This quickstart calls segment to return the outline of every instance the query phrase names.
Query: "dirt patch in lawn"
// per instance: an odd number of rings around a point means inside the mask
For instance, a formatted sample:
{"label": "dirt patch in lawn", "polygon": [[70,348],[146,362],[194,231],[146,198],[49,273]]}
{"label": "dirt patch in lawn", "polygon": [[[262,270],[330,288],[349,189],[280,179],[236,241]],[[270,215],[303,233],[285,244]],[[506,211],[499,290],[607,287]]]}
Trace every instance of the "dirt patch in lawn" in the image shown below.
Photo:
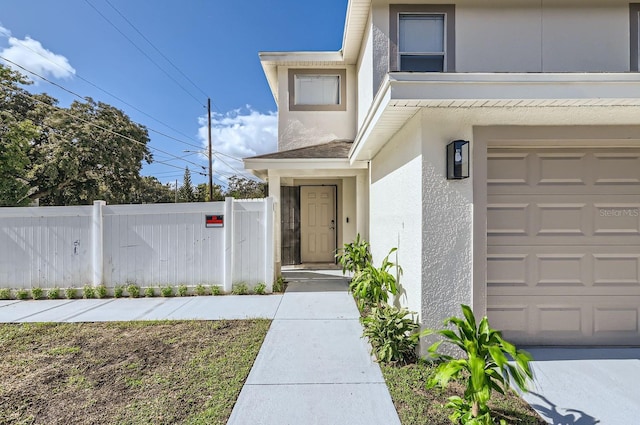
{"label": "dirt patch in lawn", "polygon": [[[400,418],[403,425],[451,425],[452,423],[448,417],[452,412],[444,407],[450,397],[456,395],[462,398],[465,388],[462,382],[452,382],[447,389],[426,389],[426,383],[432,373],[433,365],[422,360],[417,363],[404,366],[391,366],[381,364],[381,368]],[[510,392],[505,396],[493,391],[490,406],[498,419],[504,419],[509,425],[542,425],[546,424],[533,409],[516,394]]]}
{"label": "dirt patch in lawn", "polygon": [[266,320],[205,322],[201,321],[62,324],[5,324],[0,326],[0,424],[169,424],[182,423],[225,424],[267,332],[270,322]]}

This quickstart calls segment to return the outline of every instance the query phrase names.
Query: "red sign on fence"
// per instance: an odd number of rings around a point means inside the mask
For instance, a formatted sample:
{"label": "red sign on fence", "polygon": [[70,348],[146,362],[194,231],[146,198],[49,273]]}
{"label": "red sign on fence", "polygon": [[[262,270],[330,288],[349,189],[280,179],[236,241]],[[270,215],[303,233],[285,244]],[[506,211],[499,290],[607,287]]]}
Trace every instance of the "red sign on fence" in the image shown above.
{"label": "red sign on fence", "polygon": [[205,227],[208,228],[215,228],[224,227],[224,215],[206,215],[205,218]]}

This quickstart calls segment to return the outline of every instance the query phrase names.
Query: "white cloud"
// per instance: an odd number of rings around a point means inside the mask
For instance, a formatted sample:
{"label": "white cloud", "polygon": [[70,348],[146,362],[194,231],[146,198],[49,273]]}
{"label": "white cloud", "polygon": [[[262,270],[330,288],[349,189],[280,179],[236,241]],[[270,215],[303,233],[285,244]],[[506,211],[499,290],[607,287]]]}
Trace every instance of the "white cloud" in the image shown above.
{"label": "white cloud", "polygon": [[[72,77],[76,72],[66,57],[54,53],[43,47],[40,42],[27,36],[22,40],[12,36],[10,30],[0,25],[0,35],[8,38],[9,46],[4,48],[0,51],[0,55],[22,66],[27,69],[45,77],[52,77],[62,79],[67,79]],[[25,71],[6,61],[7,65],[24,74]],[[30,79],[35,79],[29,75]]]}
{"label": "white cloud", "polygon": [[[238,174],[242,172],[244,177],[251,177],[250,173],[244,170],[243,163],[238,159],[277,151],[277,116],[276,112],[261,113],[248,106],[246,108],[230,111],[226,113],[212,113],[212,139],[214,152],[219,152],[228,156],[219,155],[217,158],[214,154],[214,176],[218,177],[231,174]],[[202,141],[205,152],[207,145],[207,117],[200,117],[199,137]],[[237,159],[228,158],[233,156]]]}

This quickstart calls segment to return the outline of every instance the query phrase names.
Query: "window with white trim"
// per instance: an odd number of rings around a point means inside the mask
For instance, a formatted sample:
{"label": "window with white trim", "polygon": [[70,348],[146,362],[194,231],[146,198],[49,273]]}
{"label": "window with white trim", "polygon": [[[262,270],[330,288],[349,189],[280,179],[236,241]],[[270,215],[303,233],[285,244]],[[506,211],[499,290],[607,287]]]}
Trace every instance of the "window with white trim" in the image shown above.
{"label": "window with white trim", "polygon": [[635,72],[640,71],[640,4],[636,3],[630,3],[630,37],[631,35],[630,44],[631,49],[630,56],[630,70]]}
{"label": "window with white trim", "polygon": [[399,14],[398,37],[399,71],[438,72],[445,71],[445,14]]}
{"label": "window with white trim", "polygon": [[346,111],[346,69],[289,69],[288,79],[289,99],[289,110],[294,111]]}

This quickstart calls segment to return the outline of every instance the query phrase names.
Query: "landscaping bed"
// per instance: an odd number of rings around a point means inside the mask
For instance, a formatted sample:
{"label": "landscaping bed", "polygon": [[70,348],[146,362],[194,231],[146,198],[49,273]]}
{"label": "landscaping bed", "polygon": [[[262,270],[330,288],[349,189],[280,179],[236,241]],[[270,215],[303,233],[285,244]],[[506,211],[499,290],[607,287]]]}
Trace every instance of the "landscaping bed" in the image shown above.
{"label": "landscaping bed", "polygon": [[57,324],[0,324],[0,424],[177,424],[225,424],[270,326],[270,320],[244,320],[240,321],[177,321]]}

